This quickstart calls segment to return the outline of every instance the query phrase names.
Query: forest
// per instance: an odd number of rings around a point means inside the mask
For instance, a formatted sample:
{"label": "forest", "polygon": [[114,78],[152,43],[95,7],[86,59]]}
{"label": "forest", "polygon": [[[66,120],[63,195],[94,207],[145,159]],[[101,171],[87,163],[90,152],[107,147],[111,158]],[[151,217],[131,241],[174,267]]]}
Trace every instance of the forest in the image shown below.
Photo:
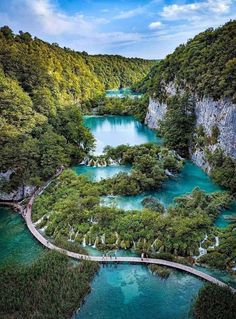
{"label": "forest", "polygon": [[[185,257],[186,262],[192,262],[194,256],[198,256],[199,243],[208,233],[208,239],[204,244],[208,251],[207,258],[199,259],[198,262],[222,269],[229,269],[233,266],[235,257],[235,227],[231,226],[225,230],[215,229],[214,221],[224,208],[228,207],[232,200],[231,196],[225,192],[218,192],[209,194],[205,193],[198,188],[194,189],[192,193],[175,199],[174,204],[165,209],[157,199],[147,196],[143,202],[144,209],[140,211],[133,210],[128,213],[118,207],[105,205],[101,196],[110,194],[110,187],[107,188],[106,180],[99,182],[92,182],[84,176],[78,176],[71,170],[66,170],[50,187],[45,193],[36,199],[33,209],[33,222],[41,221],[36,226],[45,230],[45,235],[54,240],[61,239],[65,241],[69,239],[74,241],[78,246],[85,242],[90,245],[94,245],[98,249],[105,251],[113,249],[132,249],[139,253],[144,252],[150,256],[173,260]],[[220,246],[214,248],[216,235],[222,238]],[[129,194],[129,190],[123,187],[123,195]],[[109,186],[111,179],[107,180]],[[118,179],[115,175],[114,180]]]}
{"label": "forest", "polygon": [[1,284],[0,295],[0,317],[6,319],[30,319],[34,318],[41,319],[49,319],[56,318],[60,319],[71,318],[74,312],[80,305],[84,298],[90,291],[90,282],[100,267],[96,262],[84,261],[75,263],[67,257],[57,252],[45,252],[31,264],[21,265],[12,263],[1,266],[0,271],[0,280]]}
{"label": "forest", "polygon": [[83,125],[82,116],[84,108],[88,107],[98,97],[104,95],[105,89],[118,88],[122,86],[129,86],[142,79],[148,72],[155,62],[141,59],[130,59],[119,56],[90,56],[84,52],[76,52],[66,48],[60,48],[56,43],[50,44],[32,36],[27,32],[21,32],[15,35],[9,27],[5,26],[0,29],[0,124],[1,134],[0,138],[1,148],[0,172],[10,172],[10,180],[1,179],[1,189],[7,193],[21,185],[39,185],[55,172],[56,168],[62,165],[66,166],[81,161],[87,152],[92,149],[94,140],[91,134]]}
{"label": "forest", "polygon": [[[140,82],[133,87],[147,93],[153,98],[166,103],[168,107],[164,120],[160,124],[160,129],[158,133],[163,136],[165,145],[175,150],[185,157],[189,157],[191,150],[195,150],[196,146],[201,150],[208,146],[212,147],[217,144],[219,131],[217,126],[213,127],[211,136],[207,136],[201,127],[196,128],[195,123],[195,119],[194,108],[196,101],[205,97],[210,97],[216,101],[223,98],[236,104],[236,21],[233,20],[216,29],[210,28],[191,39],[185,44],[178,46],[172,54],[167,55],[165,59],[153,66],[149,74]],[[236,189],[236,161],[228,156],[219,148],[214,147],[214,152],[205,151],[205,157],[211,168],[210,174],[215,182],[228,189],[235,195]]]}
{"label": "forest", "polygon": [[236,311],[236,295],[229,288],[211,284],[206,284],[199,291],[193,307],[193,312],[196,319],[210,319],[214,318],[223,319],[234,319]]}
{"label": "forest", "polygon": [[188,93],[192,93],[200,97],[209,96],[216,100],[222,97],[229,98],[236,102],[236,22],[233,20],[216,29],[210,28],[191,39],[185,44],[178,46],[173,53],[169,55],[159,63],[153,67],[149,75],[142,81],[136,85],[137,88],[148,91],[153,97],[157,97],[162,101],[167,98],[165,87],[166,84],[174,82],[178,90],[184,89]]}

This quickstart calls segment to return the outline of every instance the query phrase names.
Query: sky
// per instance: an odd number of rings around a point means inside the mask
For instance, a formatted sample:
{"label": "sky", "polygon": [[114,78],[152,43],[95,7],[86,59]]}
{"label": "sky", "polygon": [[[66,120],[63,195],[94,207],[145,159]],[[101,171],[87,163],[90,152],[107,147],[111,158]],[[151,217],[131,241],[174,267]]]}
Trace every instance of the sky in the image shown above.
{"label": "sky", "polygon": [[86,51],[91,54],[118,54],[130,57],[139,57],[151,59],[163,58],[174,50],[179,44],[184,43],[198,33],[210,27],[217,27],[232,19],[236,19],[236,0],[109,0],[0,0],[0,19],[1,25],[8,25],[16,34],[20,30],[29,32],[33,35],[51,43],[55,42],[64,47],[68,47],[77,51]]}

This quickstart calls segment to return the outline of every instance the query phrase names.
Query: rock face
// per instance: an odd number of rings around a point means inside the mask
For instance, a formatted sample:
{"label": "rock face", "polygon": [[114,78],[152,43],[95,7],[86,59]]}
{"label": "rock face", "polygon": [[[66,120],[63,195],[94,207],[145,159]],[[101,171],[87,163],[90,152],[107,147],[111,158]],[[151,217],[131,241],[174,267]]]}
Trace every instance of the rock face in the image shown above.
{"label": "rock face", "polygon": [[[33,186],[28,186],[22,185],[17,189],[13,191],[10,193],[0,192],[0,200],[3,201],[18,201],[24,199],[24,198],[29,196],[32,195],[35,190],[35,187]],[[6,171],[8,172],[0,173],[0,180],[4,180],[7,181],[9,180],[11,175],[14,172],[11,170]]]}
{"label": "rock face", "polygon": [[0,200],[3,201],[19,201],[33,194],[35,187],[33,186],[20,186],[18,189],[10,193],[8,193],[0,192]]}
{"label": "rock face", "polygon": [[163,119],[167,110],[167,104],[163,103],[159,103],[158,100],[154,100],[154,99],[150,97],[149,100],[149,104],[148,109],[145,120],[145,124],[150,128],[153,129],[157,129],[159,126],[159,121]]}
{"label": "rock face", "polygon": [[222,100],[215,101],[210,98],[205,98],[202,100],[197,101],[195,109],[196,117],[196,126],[202,125],[206,134],[210,137],[212,132],[212,127],[217,126],[219,130],[218,145],[226,154],[236,159],[236,104],[234,104],[230,101],[221,99]]}
{"label": "rock face", "polygon": [[[205,170],[209,172],[210,168],[205,158],[205,152],[207,148],[212,153],[217,147],[223,150],[225,154],[233,158],[236,158],[236,104],[234,104],[229,100],[223,99],[216,101],[208,97],[209,98],[198,99],[194,98],[196,102],[195,106],[196,122],[196,127],[202,126],[206,135],[210,137],[212,134],[212,128],[217,127],[219,132],[217,144],[207,146],[203,149],[197,148],[195,147],[190,151],[193,162]],[[163,120],[167,110],[167,106],[165,103],[161,103],[156,99],[150,97],[148,109],[146,116],[145,122],[151,129],[158,129],[160,121]],[[170,97],[177,93],[173,88],[173,84],[167,86],[166,91]]]}

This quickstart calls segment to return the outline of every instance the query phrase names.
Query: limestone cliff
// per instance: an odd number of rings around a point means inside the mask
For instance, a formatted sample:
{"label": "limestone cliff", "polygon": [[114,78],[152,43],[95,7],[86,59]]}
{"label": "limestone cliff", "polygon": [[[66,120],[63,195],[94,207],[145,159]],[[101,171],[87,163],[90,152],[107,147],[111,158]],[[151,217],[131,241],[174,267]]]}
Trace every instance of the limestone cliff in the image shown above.
{"label": "limestone cliff", "polygon": [[[223,150],[225,154],[233,158],[236,158],[236,104],[234,104],[228,99],[221,99],[215,102],[212,98],[208,97],[200,99],[195,96],[196,105],[195,103],[196,124],[196,128],[201,126],[203,129],[207,137],[211,138],[213,127],[217,127],[218,133],[217,142],[204,146],[204,148],[193,145],[190,151],[193,162],[208,172],[210,169],[205,157],[206,150],[213,152],[217,147]],[[161,103],[156,99],[150,97],[148,109],[146,116],[145,123],[151,128],[158,129],[160,121],[164,118],[168,107],[166,103]],[[176,94],[176,89],[169,90],[170,86],[168,85],[167,91],[169,96]]]}
{"label": "limestone cliff", "polygon": [[[36,187],[32,186],[21,185],[15,190],[9,193],[5,192],[0,192],[0,200],[3,201],[19,201],[31,195],[32,195],[35,190],[35,188]],[[4,173],[0,173],[0,182],[7,182],[13,172],[12,170],[9,170]]]}

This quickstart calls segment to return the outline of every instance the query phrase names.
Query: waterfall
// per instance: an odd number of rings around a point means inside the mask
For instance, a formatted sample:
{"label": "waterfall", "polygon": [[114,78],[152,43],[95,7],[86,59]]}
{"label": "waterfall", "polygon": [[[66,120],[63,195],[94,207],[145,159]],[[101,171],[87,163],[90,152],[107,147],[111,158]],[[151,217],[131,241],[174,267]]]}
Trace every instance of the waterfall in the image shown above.
{"label": "waterfall", "polygon": [[47,225],[43,227],[40,229],[40,231],[44,233],[48,226]]}
{"label": "waterfall", "polygon": [[95,244],[91,247],[96,248],[97,243],[99,239],[97,236],[94,243]]}
{"label": "waterfall", "polygon": [[174,174],[173,174],[167,169],[165,169],[165,175],[170,176],[174,176]]}
{"label": "waterfall", "polygon": [[119,239],[119,236],[117,232],[115,232],[116,238],[115,246],[116,245],[118,245],[119,241],[120,237]]}
{"label": "waterfall", "polygon": [[104,246],[105,244],[105,235],[104,233],[101,237],[101,242]]}
{"label": "waterfall", "polygon": [[214,249],[214,248],[219,246],[219,237],[217,236],[215,236],[215,244],[211,246],[209,246],[210,249]]}
{"label": "waterfall", "polygon": [[151,248],[155,248],[154,247],[158,239],[157,237],[151,245]]}
{"label": "waterfall", "polygon": [[91,158],[88,162],[87,166],[94,166],[95,161],[92,159]]}
{"label": "waterfall", "polygon": [[83,240],[82,246],[85,247],[86,247],[86,237],[84,235]]}
{"label": "waterfall", "polygon": [[206,253],[207,255],[207,249],[203,248],[202,245],[208,238],[208,237],[207,233],[204,238],[200,243],[199,249],[198,249],[199,251],[199,255],[197,256],[192,257],[196,259],[197,259],[205,255]]}
{"label": "waterfall", "polygon": [[74,241],[77,237],[79,232],[78,230],[75,234],[74,239]]}
{"label": "waterfall", "polygon": [[41,223],[46,215],[43,215],[41,218],[34,223],[34,226],[36,226]]}
{"label": "waterfall", "polygon": [[73,235],[75,234],[73,226],[72,228],[71,226],[69,234],[69,238],[68,241],[70,242],[74,242],[74,240],[72,238]]}
{"label": "waterfall", "polygon": [[216,243],[215,241],[215,247],[218,247],[219,245],[219,237],[217,235],[215,238]]}

